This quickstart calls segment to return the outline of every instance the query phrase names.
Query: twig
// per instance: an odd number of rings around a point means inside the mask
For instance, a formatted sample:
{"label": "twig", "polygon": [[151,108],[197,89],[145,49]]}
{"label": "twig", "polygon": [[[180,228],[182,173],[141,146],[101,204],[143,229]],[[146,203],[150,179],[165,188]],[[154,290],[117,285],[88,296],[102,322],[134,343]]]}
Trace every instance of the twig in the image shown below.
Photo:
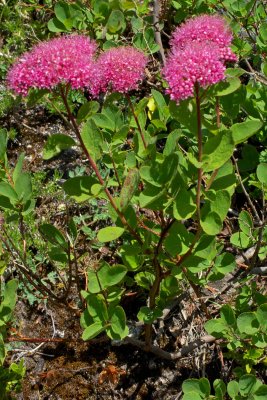
{"label": "twig", "polygon": [[242,178],[240,174],[238,166],[237,161],[233,155],[232,158],[232,159],[234,163],[236,171],[236,174],[240,185],[245,196],[246,197],[249,204],[250,205],[253,212],[255,218],[258,224],[261,225],[261,220],[257,211],[246,189],[243,183]]}
{"label": "twig", "polygon": [[255,79],[256,80],[265,85],[267,85],[267,80],[264,75],[261,74],[253,69],[251,65],[247,59],[245,59],[245,62],[250,71],[249,74],[253,76]]}
{"label": "twig", "polygon": [[166,59],[162,42],[161,35],[159,27],[159,21],[160,5],[158,0],[154,0],[153,11],[153,24],[155,29],[154,33],[156,42],[158,44],[159,48],[159,52],[163,65],[165,65],[166,61]]}
{"label": "twig", "polygon": [[158,357],[162,358],[166,360],[173,361],[181,358],[186,356],[187,355],[195,349],[205,344],[215,342],[216,338],[210,335],[206,335],[194,341],[183,347],[182,348],[181,350],[176,353],[170,353],[164,350],[163,350],[157,346],[151,345],[148,350],[145,342],[143,342],[137,339],[131,337],[127,337],[123,340],[122,344],[131,344],[137,347],[138,347],[144,351],[148,351],[152,353]]}

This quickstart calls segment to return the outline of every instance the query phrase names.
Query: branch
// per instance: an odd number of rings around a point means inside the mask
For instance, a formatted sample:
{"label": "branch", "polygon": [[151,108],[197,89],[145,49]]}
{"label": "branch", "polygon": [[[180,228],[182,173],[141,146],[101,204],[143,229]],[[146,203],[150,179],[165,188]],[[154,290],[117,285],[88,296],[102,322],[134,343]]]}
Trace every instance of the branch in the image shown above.
{"label": "branch", "polygon": [[153,22],[155,31],[154,33],[156,42],[159,46],[159,52],[163,65],[165,65],[166,61],[166,59],[162,42],[159,24],[159,19],[160,7],[159,2],[158,0],[154,0],[153,13]]}

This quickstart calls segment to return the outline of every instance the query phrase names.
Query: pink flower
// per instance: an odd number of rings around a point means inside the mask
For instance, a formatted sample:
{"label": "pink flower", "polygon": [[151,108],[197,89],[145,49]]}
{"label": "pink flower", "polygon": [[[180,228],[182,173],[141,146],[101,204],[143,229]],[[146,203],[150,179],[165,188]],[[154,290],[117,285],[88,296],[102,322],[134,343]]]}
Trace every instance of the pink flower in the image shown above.
{"label": "pink flower", "polygon": [[75,36],[64,36],[59,38],[55,38],[49,41],[38,44],[29,52],[25,53],[9,71],[7,77],[7,85],[18,94],[26,96],[30,88],[48,89],[52,89],[60,83],[64,83],[68,84],[74,89],[90,86],[93,79],[92,70],[93,72],[93,58],[96,48],[96,44],[89,37],[79,35]]}
{"label": "pink flower", "polygon": [[219,49],[206,42],[202,43],[196,42],[186,44],[183,49],[179,48],[173,50],[170,54],[167,60],[166,65],[163,70],[163,73],[168,83],[169,87],[167,90],[171,98],[177,102],[186,98],[194,96],[194,86],[197,81],[201,87],[203,87],[214,84],[224,79],[224,75],[225,67],[219,58]]}
{"label": "pink flower", "polygon": [[100,55],[95,65],[95,76],[94,78],[95,82],[92,91],[94,95],[97,95],[110,89],[115,92],[125,93],[138,88],[138,83],[144,78],[144,71],[147,61],[147,57],[140,51],[131,47],[120,47],[107,50]]}
{"label": "pink flower", "polygon": [[229,47],[232,40],[232,34],[224,18],[218,15],[201,15],[189,20],[175,30],[172,36],[170,43],[173,49],[178,48],[183,49],[187,43],[207,41],[214,45],[218,46],[220,50],[220,58],[224,61],[236,61],[236,56]]}

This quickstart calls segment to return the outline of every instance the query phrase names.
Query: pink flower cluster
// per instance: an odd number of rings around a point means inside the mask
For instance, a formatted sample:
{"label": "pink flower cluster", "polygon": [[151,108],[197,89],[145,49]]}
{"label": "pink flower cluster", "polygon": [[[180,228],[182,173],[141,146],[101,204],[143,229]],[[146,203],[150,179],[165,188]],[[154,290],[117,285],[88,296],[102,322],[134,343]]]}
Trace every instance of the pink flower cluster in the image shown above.
{"label": "pink flower cluster", "polygon": [[7,80],[8,86],[18,94],[26,96],[30,88],[51,89],[63,82],[69,84],[74,89],[81,88],[90,85],[93,78],[92,73],[93,58],[96,48],[96,44],[87,37],[80,35],[75,36],[66,36],[52,39],[52,40],[38,44],[29,52],[24,54],[10,70],[7,76]]}
{"label": "pink flower cluster", "polygon": [[145,67],[147,63],[147,57],[140,51],[134,48],[127,46],[123,46],[116,48],[112,48],[100,54],[96,64],[95,78],[95,82],[92,88],[92,92],[94,95],[111,90],[115,92],[126,93],[131,90],[137,89],[139,82],[143,79]]}
{"label": "pink flower cluster", "polygon": [[180,50],[171,53],[166,64],[164,71],[164,73],[169,85],[169,89],[167,89],[167,93],[169,93],[172,99],[178,101],[194,96],[194,86],[197,81],[201,87],[203,87],[214,84],[224,79],[224,75],[225,67],[219,59],[218,54],[218,49],[216,52],[210,45],[203,43],[204,44],[193,43],[191,44],[187,44],[182,51]]}
{"label": "pink flower cluster", "polygon": [[232,34],[223,17],[216,15],[202,15],[197,17],[196,17],[189,20],[180,27],[177,28],[172,37],[171,42],[171,46],[174,48],[178,48],[183,49],[186,44],[190,42],[196,42],[200,43],[207,42],[218,47],[220,51],[220,58],[225,61],[236,61],[236,55],[232,51],[229,46],[231,45],[232,38]]}
{"label": "pink flower cluster", "polygon": [[97,60],[95,56],[96,48],[96,43],[85,36],[78,35],[74,36],[65,36],[58,38],[36,45],[31,51],[24,54],[13,66],[10,70],[7,76],[7,85],[18,94],[25,96],[28,94],[30,88],[47,89],[52,89],[61,83],[68,84],[74,89],[81,89],[87,87],[94,96],[98,96],[102,92],[109,90],[116,91],[124,93],[137,88],[138,83],[143,79],[145,66],[147,62],[146,56],[141,52],[136,49],[129,47],[120,47],[111,49],[102,53]]}
{"label": "pink flower cluster", "polygon": [[194,87],[197,82],[202,87],[214,84],[224,79],[225,61],[235,61],[236,57],[230,48],[232,35],[224,19],[220,16],[208,15],[201,15],[190,20],[185,23],[174,32],[170,42],[171,46],[171,51],[164,68],[163,73],[168,83],[169,87],[166,92],[170,94],[172,99],[178,102],[194,95]]}

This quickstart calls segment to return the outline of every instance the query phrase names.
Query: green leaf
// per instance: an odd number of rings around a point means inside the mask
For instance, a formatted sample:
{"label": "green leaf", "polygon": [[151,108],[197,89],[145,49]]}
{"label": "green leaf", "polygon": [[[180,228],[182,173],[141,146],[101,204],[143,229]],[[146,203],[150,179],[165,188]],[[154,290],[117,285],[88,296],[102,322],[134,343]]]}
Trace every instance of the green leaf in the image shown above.
{"label": "green leaf", "polygon": [[206,378],[203,378],[199,379],[189,379],[185,380],[182,384],[182,389],[185,394],[188,393],[194,392],[200,395],[201,398],[203,399],[207,398],[210,394],[210,384],[208,379]]}
{"label": "green leaf", "polygon": [[262,72],[266,77],[267,75],[267,62],[263,62],[265,63],[262,63],[261,68]]}
{"label": "green leaf", "polygon": [[260,163],[257,168],[256,174],[257,172],[257,177],[262,184],[267,185],[267,163]]}
{"label": "green leaf", "polygon": [[228,331],[229,328],[227,324],[222,318],[217,318],[219,319],[210,320],[206,322],[204,326],[205,326],[206,331],[211,335],[215,336],[216,338],[220,338],[224,336]]}
{"label": "green leaf", "polygon": [[265,384],[263,385],[262,385],[254,392],[253,396],[253,400],[266,400],[267,398],[267,385]]}
{"label": "green leaf", "polygon": [[50,90],[46,89],[34,89],[32,88],[29,92],[28,96],[27,97],[27,105],[28,107],[32,107],[38,103],[46,94],[50,93]]}
{"label": "green leaf", "polygon": [[248,335],[252,335],[258,332],[259,331],[259,327],[260,325],[258,319],[257,321],[257,316],[255,312],[246,312],[241,314],[240,314],[237,319],[237,326],[240,332],[241,333],[245,333]]}
{"label": "green leaf", "polygon": [[152,309],[146,306],[142,306],[144,307],[141,307],[137,315],[139,321],[142,321],[147,324],[151,324],[158,318],[162,316],[162,310],[161,310],[157,308]]}
{"label": "green leaf", "polygon": [[211,270],[212,274],[208,277],[211,281],[219,279],[222,279],[226,274],[231,272],[235,269],[236,265],[235,258],[233,254],[225,252],[216,257],[213,269]]}
{"label": "green leaf", "polygon": [[3,160],[5,156],[6,152],[7,142],[8,138],[6,129],[0,129],[0,160]]}
{"label": "green leaf", "polygon": [[213,383],[213,385],[215,393],[217,400],[224,400],[224,397],[226,393],[226,386],[224,382],[220,379],[216,379]]}
{"label": "green leaf", "polygon": [[86,297],[88,311],[91,317],[96,321],[101,321],[103,325],[108,323],[107,322],[109,317],[108,318],[108,313],[106,304],[103,296],[99,294],[100,295],[92,294],[88,294]]}
{"label": "green leaf", "polygon": [[235,124],[230,128],[231,133],[232,132],[235,145],[244,142],[250,137],[256,133],[262,126],[262,122],[259,120],[256,119],[252,120],[248,120],[244,122]]}
{"label": "green leaf", "polygon": [[239,391],[239,386],[237,381],[230,381],[227,385],[227,392],[231,398],[231,399],[235,399],[238,395]]}
{"label": "green leaf", "polygon": [[159,50],[159,45],[155,42],[154,35],[154,30],[152,27],[148,27],[150,28],[146,28],[143,32],[139,32],[133,36],[133,45],[137,48],[149,54],[153,54]]}
{"label": "green leaf", "polygon": [[222,81],[215,85],[212,91],[212,94],[219,97],[228,95],[236,91],[241,86],[241,82],[239,78],[237,77],[229,77],[224,81]]}
{"label": "green leaf", "polygon": [[208,235],[202,234],[199,240],[196,245],[195,251],[193,252],[194,256],[196,256],[200,258],[208,261],[212,261],[216,256],[217,254],[216,243],[216,239],[213,237]]}
{"label": "green leaf", "polygon": [[267,22],[265,22],[261,24],[259,31],[259,33],[261,37],[264,42],[267,42]]}
{"label": "green leaf", "polygon": [[68,149],[76,144],[75,140],[70,137],[70,136],[62,134],[54,134],[50,136],[49,137],[44,147],[43,154],[43,159],[46,160],[50,159],[54,157],[59,154],[62,150]]}
{"label": "green leaf", "polygon": [[[224,220],[229,210],[229,209],[231,202],[231,197],[228,191],[226,190],[218,190],[215,192],[211,193],[211,196],[209,197],[210,201],[210,209],[212,212],[216,212],[220,217],[222,221]],[[210,192],[206,192],[206,194],[208,197]]]}
{"label": "green leaf", "polygon": [[175,129],[168,134],[163,153],[164,156],[167,156],[171,154],[178,149],[177,148],[178,141],[182,134],[182,131],[179,129]]}
{"label": "green leaf", "polygon": [[84,144],[86,148],[94,160],[95,161],[99,160],[102,156],[102,151],[103,139],[100,131],[97,127],[93,119],[89,118],[83,126],[81,132],[81,137]]}
{"label": "green leaf", "polygon": [[13,204],[17,202],[18,201],[18,197],[16,192],[12,186],[9,183],[5,182],[1,181],[3,182],[0,182],[0,195],[7,197]]}
{"label": "green leaf", "polygon": [[16,208],[13,206],[8,198],[9,197],[4,196],[0,196],[0,208],[5,209],[16,211]]}
{"label": "green leaf", "polygon": [[99,270],[88,270],[87,277],[88,275],[88,291],[93,294],[98,293],[99,293],[104,289],[100,284],[98,277],[98,274]]}
{"label": "green leaf", "polygon": [[230,160],[228,160],[223,166],[219,168],[218,172],[211,186],[211,189],[216,191],[221,190],[227,190],[230,194],[232,197],[236,183],[236,177],[234,171],[233,166]]}
{"label": "green leaf", "polygon": [[255,376],[250,374],[246,374],[241,377],[239,381],[239,389],[241,396],[247,396],[254,392],[254,390],[253,390],[257,382],[257,380]]}
{"label": "green leaf", "polygon": [[224,320],[227,324],[227,325],[231,326],[235,326],[236,324],[236,319],[235,314],[231,306],[227,305],[223,305],[220,310],[220,314],[223,321]]}
{"label": "green leaf", "polygon": [[98,183],[98,181],[96,178],[89,176],[76,176],[78,177],[71,178],[66,181],[63,185],[63,188],[66,194],[67,194],[77,201],[79,203],[94,197],[94,195],[93,191],[94,185]]}
{"label": "green leaf", "polygon": [[126,316],[124,311],[122,307],[120,306],[116,306],[112,311],[111,315],[110,316],[110,324],[111,326],[107,328],[107,333],[109,337],[116,340],[125,338],[128,334],[129,330],[126,324]]}
{"label": "green leaf", "polygon": [[67,250],[68,248],[68,244],[64,236],[57,228],[50,224],[42,224],[39,229],[40,229],[41,234],[51,243],[54,244],[59,244],[62,249]]}
{"label": "green leaf", "polygon": [[164,244],[166,249],[170,255],[174,257],[179,254],[180,255],[181,255],[185,254],[188,250],[194,238],[193,234],[189,232],[183,224],[179,222],[175,222],[169,230],[167,237],[164,241]]}
{"label": "green leaf", "polygon": [[248,236],[245,233],[241,232],[237,232],[233,234],[232,234],[230,238],[230,242],[235,246],[244,249],[248,248],[250,245],[250,240]]}
{"label": "green leaf", "polygon": [[189,391],[191,392],[187,392],[183,395],[182,400],[203,400],[203,396],[202,396],[198,393],[194,391]]}
{"label": "green leaf", "polygon": [[177,166],[179,161],[177,153],[173,153],[163,158],[163,162],[155,161],[150,161],[148,165],[141,166],[140,173],[141,178],[152,185],[156,186],[160,188],[169,186],[170,182],[174,177],[177,170]]}
{"label": "green leaf", "polygon": [[179,105],[177,105],[175,101],[170,101],[169,106],[171,116],[182,124],[187,128],[188,128],[191,133],[194,134],[197,132],[197,124],[196,111],[196,107],[195,103],[191,100],[184,100],[179,103]]}
{"label": "green leaf", "polygon": [[99,334],[105,330],[105,325],[100,321],[96,321],[85,329],[82,335],[82,339],[85,341],[89,340],[95,337]]}
{"label": "green leaf", "polygon": [[205,144],[203,148],[203,155],[202,159],[203,163],[202,165],[204,172],[212,171],[219,168],[229,160],[233,153],[235,146],[235,144],[232,136],[232,132],[228,130],[229,131],[224,131],[220,132],[214,137],[210,138]]}
{"label": "green leaf", "polygon": [[144,191],[141,192],[139,196],[139,204],[141,208],[148,208],[148,207],[153,210],[160,210],[164,209],[165,205],[166,200],[167,201],[166,191],[165,187],[163,190],[159,187],[152,185],[147,184]]}
{"label": "green leaf", "polygon": [[58,247],[54,246],[48,253],[49,258],[53,261],[59,262],[59,263],[67,265],[68,261],[68,257],[65,251],[64,253],[60,247]]}
{"label": "green leaf", "polygon": [[107,29],[109,33],[114,34],[119,32],[121,33],[125,30],[126,26],[124,15],[120,10],[113,10],[110,15],[107,22]]}
{"label": "green leaf", "polygon": [[166,121],[168,118],[170,114],[168,106],[164,97],[162,94],[154,89],[152,89],[151,92],[154,99],[156,103],[158,109],[159,115],[161,121]]}
{"label": "green leaf", "polygon": [[48,21],[48,25],[47,25],[50,32],[64,32],[68,31],[68,30],[63,23],[62,23],[55,17],[54,17]]}
{"label": "green leaf", "polygon": [[22,171],[23,163],[25,157],[25,153],[23,153],[19,155],[16,165],[14,169],[12,177],[13,177],[13,182],[16,183],[16,182],[19,178]]}
{"label": "green leaf", "polygon": [[0,307],[5,306],[9,307],[10,310],[13,311],[15,307],[16,303],[17,295],[16,293],[18,286],[19,283],[17,279],[12,279],[6,283],[3,296],[3,299]]}
{"label": "green leaf", "polygon": [[253,225],[253,221],[250,214],[250,213],[244,210],[240,212],[238,220],[241,231],[248,236],[251,236],[252,232]]}
{"label": "green leaf", "polygon": [[113,226],[111,227],[107,227],[100,229],[97,235],[97,239],[101,242],[107,242],[112,241],[117,239],[124,233],[125,229],[120,227]]}
{"label": "green leaf", "polygon": [[88,291],[91,293],[98,293],[103,290],[107,288],[115,285],[122,281],[127,273],[127,268],[123,265],[115,265],[111,266],[105,262],[103,262],[99,269],[93,270],[88,270]]}
{"label": "green leaf", "polygon": [[80,107],[80,108],[77,115],[77,122],[80,123],[82,122],[91,116],[98,112],[100,105],[97,101],[89,101],[85,103]]}
{"label": "green leaf", "polygon": [[60,22],[64,23],[65,20],[70,18],[70,9],[68,4],[64,2],[60,2],[56,3],[54,8],[55,14],[57,18]]}
{"label": "green leaf", "polygon": [[137,285],[146,289],[149,290],[153,284],[153,283],[155,279],[155,275],[152,273],[148,271],[143,271],[136,274],[134,280],[136,281]]}
{"label": "green leaf", "polygon": [[110,115],[104,114],[103,110],[102,113],[98,113],[92,116],[91,118],[99,128],[105,129],[113,131],[115,130],[115,123],[114,118],[112,119]]}
{"label": "green leaf", "polygon": [[32,198],[32,185],[31,178],[30,174],[25,172],[26,173],[21,173],[18,177],[15,182],[15,186],[14,187],[20,200],[23,200],[23,203],[25,203]]}
{"label": "green leaf", "polygon": [[212,211],[203,216],[200,223],[202,228],[206,234],[207,233],[209,235],[216,235],[221,232],[223,222],[220,217],[216,212]]}
{"label": "green leaf", "polygon": [[195,197],[192,191],[190,190],[186,190],[185,188],[181,188],[176,197],[173,206],[173,214],[175,219],[180,220],[187,219],[191,217],[195,212],[196,210]]}
{"label": "green leaf", "polygon": [[267,303],[263,304],[261,304],[258,308],[256,312],[256,316],[261,326],[265,329],[267,329]]}
{"label": "green leaf", "polygon": [[[7,353],[7,348],[6,350],[5,344],[3,340],[2,335],[0,335],[0,366],[3,366],[5,358]],[[0,393],[1,395],[1,391],[0,389]]]}
{"label": "green leaf", "polygon": [[121,211],[124,211],[127,207],[131,200],[135,192],[138,188],[140,177],[139,170],[136,168],[131,168],[133,169],[129,169],[128,173],[125,179],[121,190],[120,197],[120,207]]}
{"label": "green leaf", "polygon": [[123,265],[119,265],[121,264],[111,266],[107,264],[105,264],[105,269],[104,267],[98,272],[99,279],[104,288],[116,285],[121,282],[127,273],[127,268]]}

